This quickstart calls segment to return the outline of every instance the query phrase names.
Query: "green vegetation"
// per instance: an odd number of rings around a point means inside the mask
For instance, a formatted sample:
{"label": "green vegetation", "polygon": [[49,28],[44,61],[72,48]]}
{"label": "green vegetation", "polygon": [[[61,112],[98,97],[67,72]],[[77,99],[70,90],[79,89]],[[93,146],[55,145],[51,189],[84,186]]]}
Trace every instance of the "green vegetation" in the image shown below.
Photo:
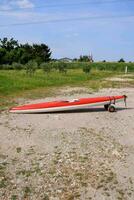
{"label": "green vegetation", "polygon": [[20,153],[21,151],[21,147],[17,147],[16,149],[17,153]]}
{"label": "green vegetation", "polygon": [[60,68],[67,69],[65,70],[72,69],[82,69],[89,68],[94,70],[107,71],[120,72],[124,72],[125,70],[126,65],[128,68],[128,72],[134,72],[134,63],[129,63],[119,62],[121,63],[115,62],[92,62],[94,63],[86,62],[74,62],[70,63],[56,62],[49,62],[51,63],[46,63],[47,67],[51,69],[56,69],[60,71]]}
{"label": "green vegetation", "polygon": [[[91,54],[90,56],[85,55],[81,55],[79,59],[78,60],[78,61],[83,62],[93,62],[93,58]],[[77,59],[76,58],[76,60],[77,60]]]}
{"label": "green vegetation", "polygon": [[122,58],[117,62],[124,62],[126,61]]}
{"label": "green vegetation", "polygon": [[58,65],[58,69],[60,73],[62,73],[66,74],[67,72],[68,64],[63,62],[64,63],[59,63]]}
{"label": "green vegetation", "polygon": [[91,70],[91,65],[87,63],[83,68],[83,72],[86,72],[84,73],[89,74]]}
{"label": "green vegetation", "polygon": [[24,199],[27,199],[31,193],[31,188],[27,186],[25,187],[24,187],[23,191],[24,189],[23,193],[24,191]]}
{"label": "green vegetation", "polygon": [[4,39],[0,39],[0,62],[1,68],[5,69],[5,67],[10,65],[14,63],[14,62],[17,63],[25,64],[29,62],[31,60],[37,60],[35,61],[39,64],[38,65],[42,63],[43,62],[47,62],[51,60],[51,52],[49,48],[46,44],[33,44],[31,45],[27,43],[25,44],[19,44],[18,41],[13,39],[13,38],[10,39],[6,38],[2,38]]}
{"label": "green vegetation", "polygon": [[52,66],[50,65],[47,64],[49,63],[44,63],[46,62],[43,63],[39,66],[43,69],[44,73],[45,73],[49,74],[52,69]]}
{"label": "green vegetation", "polygon": [[36,61],[32,60],[30,60],[25,66],[27,75],[31,75],[30,76],[34,75],[35,72],[37,68],[37,64]]}
{"label": "green vegetation", "polygon": [[[50,62],[48,63],[44,62],[39,65],[37,63],[35,59],[29,61],[30,63],[34,62],[34,63],[38,69],[43,69],[45,73],[46,72],[48,73],[55,69],[61,72],[66,71],[69,69],[82,69],[86,67],[87,65],[94,70],[109,71],[122,72],[126,71],[125,70],[126,65],[128,68],[128,72],[134,72],[134,63],[116,62],[92,62],[94,63],[86,62],[74,62],[70,63],[56,62]],[[3,70],[14,70],[12,69],[19,70],[26,69],[27,64],[23,65],[19,63],[12,63],[12,65],[6,64],[0,65],[0,69]]]}
{"label": "green vegetation", "polygon": [[101,70],[106,70],[116,72],[124,72],[125,70],[126,65],[128,68],[128,72],[134,72],[134,63],[130,63],[120,62],[119,63],[115,62],[97,62],[95,63],[91,63],[91,67],[94,69]]}
{"label": "green vegetation", "polygon": [[17,200],[17,198],[18,200],[17,195],[12,195],[11,198],[11,200]]}
{"label": "green vegetation", "polygon": [[[97,70],[92,69],[88,76],[84,73],[82,69],[68,69],[68,70],[67,74],[61,73],[59,73],[59,71],[53,69],[49,74],[45,73],[44,73],[42,69],[38,69],[33,76],[31,76],[27,75],[25,70],[0,70],[0,92],[1,96],[0,101],[0,105],[1,109],[5,108],[5,106],[11,106],[11,104],[15,104],[15,98],[18,97],[24,97],[31,98],[42,97],[50,95],[56,93],[56,92],[59,87],[66,86],[84,86],[88,88],[92,88],[93,90],[97,90],[104,87],[115,87],[117,84],[114,82],[109,82],[105,80],[107,78],[115,75],[115,72],[109,71],[103,71]],[[116,75],[121,73],[116,72]]]}
{"label": "green vegetation", "polygon": [[52,71],[49,76],[46,74],[44,74],[42,70],[37,70],[33,77],[27,75],[24,70],[20,71],[14,70],[8,70],[10,71],[2,70],[0,72],[0,90],[1,96],[10,96],[21,93],[27,90],[31,90],[36,89],[40,87],[46,88],[49,87],[55,87],[67,85],[79,85],[83,84],[88,85],[89,82],[95,80],[101,80],[106,77],[110,76],[114,73],[110,72],[101,71],[103,72],[97,71],[92,71],[88,77],[83,73],[81,69],[77,69],[73,70],[68,70],[68,73],[65,75],[56,71]]}
{"label": "green vegetation", "polygon": [[15,104],[15,98],[18,97],[36,97],[54,94],[58,87],[67,86],[83,86],[97,90],[103,87],[113,87],[117,86],[117,82],[107,81],[106,78],[124,73],[126,66],[127,66],[129,72],[134,72],[134,63],[127,63],[122,59],[120,59],[120,62],[93,62],[92,58],[85,56],[80,56],[80,59],[76,59],[75,62],[68,63],[66,62],[60,62],[56,60],[52,61],[50,49],[44,44],[32,44],[34,45],[24,44],[25,45],[20,44],[15,40],[13,38],[9,40],[6,38],[2,39],[4,40],[0,40],[0,106],[2,110],[6,106],[11,106],[11,104]]}

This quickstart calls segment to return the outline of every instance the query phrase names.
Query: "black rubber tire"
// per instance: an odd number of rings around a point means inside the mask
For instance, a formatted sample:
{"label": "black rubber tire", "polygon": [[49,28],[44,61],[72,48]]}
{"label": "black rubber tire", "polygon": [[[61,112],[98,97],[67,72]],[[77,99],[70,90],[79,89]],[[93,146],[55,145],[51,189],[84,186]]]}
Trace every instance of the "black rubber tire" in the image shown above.
{"label": "black rubber tire", "polygon": [[109,104],[105,104],[107,105],[104,105],[105,110],[108,111]]}
{"label": "black rubber tire", "polygon": [[108,111],[111,112],[115,112],[116,110],[115,105],[111,104],[110,106],[109,104]]}

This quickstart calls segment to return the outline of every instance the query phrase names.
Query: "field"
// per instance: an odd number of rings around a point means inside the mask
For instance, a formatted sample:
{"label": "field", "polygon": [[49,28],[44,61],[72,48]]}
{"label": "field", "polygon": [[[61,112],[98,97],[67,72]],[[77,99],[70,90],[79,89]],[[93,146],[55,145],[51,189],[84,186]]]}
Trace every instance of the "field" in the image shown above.
{"label": "field", "polygon": [[[121,75],[122,77],[122,72],[107,71],[103,70],[92,69],[90,73],[89,74],[85,74],[82,70],[83,69],[77,68],[79,69],[68,69],[67,74],[59,73],[59,72],[55,70],[48,74],[43,72],[42,70],[37,70],[35,74],[32,76],[28,76],[24,70],[19,71],[17,70],[0,70],[0,108],[2,109],[6,107],[16,103],[16,98],[20,97],[33,98],[37,98],[43,96],[50,96],[58,91],[58,88],[65,86],[84,86],[88,88],[92,88],[94,90],[98,90],[102,88],[109,87],[120,87],[120,85],[124,83],[122,83],[114,81],[107,81],[109,77],[117,76]],[[128,82],[124,84],[133,84],[131,83]]]}

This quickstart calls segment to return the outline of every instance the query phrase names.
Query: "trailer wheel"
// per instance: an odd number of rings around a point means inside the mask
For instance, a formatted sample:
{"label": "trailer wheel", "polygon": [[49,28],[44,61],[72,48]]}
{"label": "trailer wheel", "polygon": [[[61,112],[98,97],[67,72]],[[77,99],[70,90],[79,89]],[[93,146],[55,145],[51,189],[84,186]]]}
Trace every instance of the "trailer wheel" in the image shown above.
{"label": "trailer wheel", "polygon": [[109,104],[105,104],[107,105],[104,105],[105,110],[108,111]]}
{"label": "trailer wheel", "polygon": [[110,104],[108,108],[108,111],[111,112],[115,112],[116,110],[116,108],[114,104]]}

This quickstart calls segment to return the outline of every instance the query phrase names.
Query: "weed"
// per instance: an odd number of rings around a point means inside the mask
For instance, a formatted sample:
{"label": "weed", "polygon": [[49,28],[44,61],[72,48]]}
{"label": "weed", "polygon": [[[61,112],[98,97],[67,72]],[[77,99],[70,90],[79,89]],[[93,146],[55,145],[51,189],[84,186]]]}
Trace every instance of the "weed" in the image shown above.
{"label": "weed", "polygon": [[17,153],[20,153],[21,151],[21,147],[17,147],[16,149]]}
{"label": "weed", "polygon": [[26,186],[26,188],[25,186],[23,190],[24,192],[24,198],[26,198],[30,195],[31,191],[30,187]]}
{"label": "weed", "polygon": [[0,181],[0,188],[6,188],[7,186],[7,181],[6,177],[3,177]]}
{"label": "weed", "polygon": [[11,198],[11,200],[17,200],[17,195],[12,195]]}
{"label": "weed", "polygon": [[43,200],[49,200],[49,196],[46,194],[44,194]]}

